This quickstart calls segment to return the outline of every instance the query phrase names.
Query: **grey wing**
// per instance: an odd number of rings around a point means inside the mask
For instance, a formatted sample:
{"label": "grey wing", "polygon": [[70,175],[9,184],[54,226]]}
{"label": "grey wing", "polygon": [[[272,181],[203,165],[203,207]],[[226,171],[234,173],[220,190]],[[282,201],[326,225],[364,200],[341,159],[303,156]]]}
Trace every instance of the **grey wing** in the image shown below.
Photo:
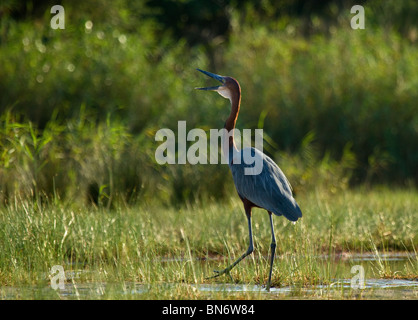
{"label": "grey wing", "polygon": [[251,153],[255,161],[262,161],[262,170],[259,174],[251,175],[245,174],[244,169],[252,166],[245,163],[241,157],[241,164],[232,163],[230,166],[234,181],[238,194],[243,198],[247,199],[256,205],[272,212],[277,215],[283,215],[291,221],[297,221],[302,215],[301,210],[293,197],[290,184],[283,173],[273,160],[258,150],[251,147]]}

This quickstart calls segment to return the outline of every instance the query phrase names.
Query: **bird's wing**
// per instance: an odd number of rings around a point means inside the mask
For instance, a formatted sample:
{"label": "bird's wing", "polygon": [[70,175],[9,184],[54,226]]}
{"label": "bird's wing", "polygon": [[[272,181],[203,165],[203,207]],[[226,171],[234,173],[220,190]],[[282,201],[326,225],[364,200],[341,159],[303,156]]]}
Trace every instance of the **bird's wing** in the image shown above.
{"label": "bird's wing", "polygon": [[[234,161],[230,166],[236,188],[240,197],[247,199],[256,205],[272,212],[277,215],[283,215],[288,219],[292,221],[298,220],[302,215],[301,211],[292,195],[291,185],[283,173],[273,160],[258,150],[251,147],[251,155],[254,160],[254,164],[246,164],[243,158],[243,150],[240,151],[241,163]],[[256,174],[245,174],[245,168],[253,167],[258,160],[262,165],[262,169],[260,173]]]}

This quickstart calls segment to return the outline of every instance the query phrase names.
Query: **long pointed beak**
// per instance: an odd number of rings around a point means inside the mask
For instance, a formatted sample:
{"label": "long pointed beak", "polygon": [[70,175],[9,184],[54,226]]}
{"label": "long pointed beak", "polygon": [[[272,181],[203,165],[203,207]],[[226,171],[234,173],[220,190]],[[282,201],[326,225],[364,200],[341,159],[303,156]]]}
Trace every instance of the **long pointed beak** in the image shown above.
{"label": "long pointed beak", "polygon": [[[199,71],[207,75],[208,76],[213,78],[217,80],[223,84],[225,83],[224,77],[223,77],[219,75],[215,74],[199,69],[196,69]],[[210,87],[194,88],[198,90],[203,90],[216,91],[220,86],[212,86],[214,87]]]}

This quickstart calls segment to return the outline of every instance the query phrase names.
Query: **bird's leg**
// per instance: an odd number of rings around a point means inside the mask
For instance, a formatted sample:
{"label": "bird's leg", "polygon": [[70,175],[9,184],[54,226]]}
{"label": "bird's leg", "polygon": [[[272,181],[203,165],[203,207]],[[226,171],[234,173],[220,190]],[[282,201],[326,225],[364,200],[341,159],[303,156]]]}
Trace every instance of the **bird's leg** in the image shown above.
{"label": "bird's leg", "polygon": [[249,234],[249,246],[246,252],[239,258],[233,263],[231,265],[224,269],[219,271],[215,270],[216,275],[212,276],[207,279],[215,278],[219,276],[224,274],[228,274],[231,278],[232,279],[229,272],[242,260],[247,256],[252,253],[254,249],[253,246],[253,240],[251,222],[251,208],[246,206],[245,208],[248,222]]}
{"label": "bird's leg", "polygon": [[276,242],[274,232],[273,222],[272,217],[272,213],[268,211],[269,215],[270,223],[272,236],[271,249],[270,269],[269,274],[268,283],[267,281],[266,290],[269,291],[270,291],[271,282],[272,270],[275,253],[276,246]]}

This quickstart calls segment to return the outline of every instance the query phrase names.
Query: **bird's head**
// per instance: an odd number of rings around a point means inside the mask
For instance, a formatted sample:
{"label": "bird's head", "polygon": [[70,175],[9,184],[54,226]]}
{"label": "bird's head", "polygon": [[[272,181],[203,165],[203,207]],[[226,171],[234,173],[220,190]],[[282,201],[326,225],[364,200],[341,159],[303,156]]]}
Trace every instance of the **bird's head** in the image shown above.
{"label": "bird's head", "polygon": [[217,75],[200,69],[196,69],[199,71],[207,75],[208,76],[213,78],[221,82],[221,85],[217,86],[197,88],[194,88],[198,90],[214,91],[218,92],[221,96],[228,99],[232,101],[232,97],[235,95],[240,95],[241,90],[238,81],[231,77]]}

